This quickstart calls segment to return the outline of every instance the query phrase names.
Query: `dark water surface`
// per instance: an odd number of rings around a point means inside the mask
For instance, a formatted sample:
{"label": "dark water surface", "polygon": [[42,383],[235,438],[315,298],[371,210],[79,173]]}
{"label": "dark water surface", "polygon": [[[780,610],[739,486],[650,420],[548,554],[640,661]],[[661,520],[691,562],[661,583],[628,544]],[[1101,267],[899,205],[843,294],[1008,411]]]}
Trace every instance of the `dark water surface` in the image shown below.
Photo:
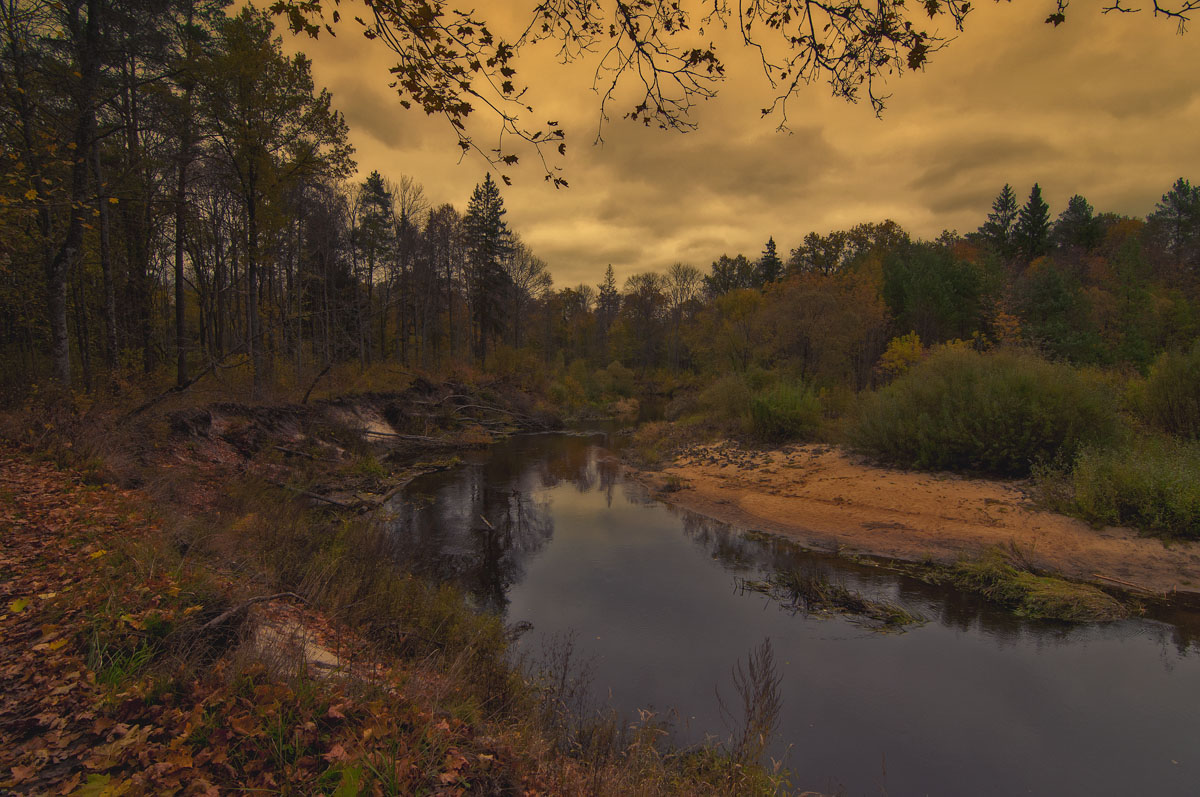
{"label": "dark water surface", "polygon": [[[619,710],[678,708],[677,740],[684,743],[726,734],[714,690],[737,706],[730,669],[769,636],[782,678],[783,712],[772,755],[784,755],[798,786],[863,795],[1199,795],[1200,784],[1200,615],[1176,610],[1167,621],[1137,620],[1075,628],[1014,618],[960,593],[761,538],[651,500],[639,486],[624,481],[601,436],[540,435],[520,437],[469,457],[463,467],[418,479],[396,506],[396,545],[419,571],[461,583],[484,604],[534,626],[519,644],[528,651],[559,635],[574,634],[576,652],[591,658],[592,688]],[[849,620],[794,614],[761,595],[736,589],[739,578],[760,578],[778,568],[819,569],[863,594],[898,601],[930,622],[901,634],[875,633]]]}

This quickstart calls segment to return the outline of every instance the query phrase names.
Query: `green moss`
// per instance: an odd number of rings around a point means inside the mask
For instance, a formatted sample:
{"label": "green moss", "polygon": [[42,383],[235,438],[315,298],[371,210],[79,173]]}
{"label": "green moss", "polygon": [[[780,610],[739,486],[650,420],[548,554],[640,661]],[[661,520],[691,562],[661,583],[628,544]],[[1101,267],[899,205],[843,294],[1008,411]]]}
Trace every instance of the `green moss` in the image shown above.
{"label": "green moss", "polygon": [[1014,565],[1002,551],[992,551],[975,560],[965,560],[941,570],[938,580],[946,581],[961,589],[977,593],[1023,616],[1038,619],[1052,619],[1070,622],[1093,622],[1119,619],[1129,616],[1129,609],[1106,593],[1093,586],[1044,575],[1038,575]]}

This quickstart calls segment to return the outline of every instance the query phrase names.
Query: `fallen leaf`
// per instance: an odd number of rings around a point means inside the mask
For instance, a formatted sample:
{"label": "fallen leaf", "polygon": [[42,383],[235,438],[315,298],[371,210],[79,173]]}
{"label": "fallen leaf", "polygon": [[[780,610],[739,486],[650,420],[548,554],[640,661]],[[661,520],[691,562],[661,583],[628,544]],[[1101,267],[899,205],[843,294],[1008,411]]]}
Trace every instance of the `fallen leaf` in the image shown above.
{"label": "fallen leaf", "polygon": [[334,746],[322,756],[325,760],[331,763],[348,760],[350,757],[343,747],[340,743]]}
{"label": "fallen leaf", "polygon": [[30,779],[36,774],[37,770],[35,767],[22,765],[11,767],[11,772],[14,785]]}

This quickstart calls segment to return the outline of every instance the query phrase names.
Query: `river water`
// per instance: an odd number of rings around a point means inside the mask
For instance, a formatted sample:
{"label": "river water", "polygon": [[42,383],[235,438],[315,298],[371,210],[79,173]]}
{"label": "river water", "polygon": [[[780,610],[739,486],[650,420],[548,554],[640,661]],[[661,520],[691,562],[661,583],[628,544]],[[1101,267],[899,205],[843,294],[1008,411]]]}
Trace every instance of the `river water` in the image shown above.
{"label": "river water", "polygon": [[[870,567],[811,552],[666,506],[623,478],[607,435],[525,435],[470,455],[454,470],[421,477],[394,503],[396,551],[418,572],[460,583],[483,605],[504,613],[508,622],[533,624],[517,646],[530,655],[567,637],[589,666],[591,691],[620,712],[653,709],[662,717],[675,715],[674,740],[683,744],[730,734],[716,696],[738,705],[730,671],[767,637],[772,642],[781,683],[782,713],[770,754],[784,759],[798,787],[856,795],[1200,795],[1200,613],[1180,610],[1159,617],[1077,627],[1021,620],[964,594]],[[737,588],[740,581],[791,568],[818,571],[868,596],[893,600],[929,620],[903,633],[878,633],[848,618],[797,614],[765,596]]]}

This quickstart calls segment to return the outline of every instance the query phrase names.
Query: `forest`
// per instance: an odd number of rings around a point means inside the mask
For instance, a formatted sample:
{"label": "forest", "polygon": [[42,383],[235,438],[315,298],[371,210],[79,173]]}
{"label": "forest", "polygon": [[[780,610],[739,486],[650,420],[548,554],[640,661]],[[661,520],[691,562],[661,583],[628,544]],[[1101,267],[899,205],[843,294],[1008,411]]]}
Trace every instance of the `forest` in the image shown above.
{"label": "forest", "polygon": [[818,389],[862,391],[885,382],[913,352],[958,340],[978,349],[1024,344],[1057,361],[1144,373],[1161,352],[1183,346],[1196,337],[1200,189],[1181,177],[1142,218],[1097,211],[1079,194],[1062,209],[1049,209],[1035,183],[1024,201],[1006,184],[976,231],[945,231],[933,241],[915,240],[893,221],[876,220],[835,231],[780,230],[759,253],[720,254],[711,264],[676,264],[664,273],[638,273],[618,283],[611,268],[591,285],[555,286],[552,271],[506,222],[501,186],[487,174],[461,208],[429,205],[420,183],[402,174],[357,178],[347,129],[327,92],[314,86],[308,60],[284,55],[270,16],[247,9],[228,18],[219,4],[186,6],[186,12],[154,17],[153,26],[115,5],[101,19],[36,4],[8,4],[4,21],[3,321],[0,330],[5,394],[11,401],[49,379],[90,392],[142,374],[183,384],[216,366],[252,372],[254,384],[306,377],[334,363],[389,363],[437,370],[458,362],[537,378],[570,408],[603,397],[595,375],[613,363],[650,384],[669,383],[683,375],[781,369]]}
{"label": "forest", "polygon": [[[844,230],[775,229],[755,252],[717,251],[655,271],[616,261],[584,283],[566,286],[506,215],[509,150],[484,151],[464,130],[471,78],[511,77],[502,44],[467,14],[443,26],[444,6],[397,3],[392,48],[431,46],[453,70],[422,73],[437,57],[395,68],[402,96],[449,120],[477,184],[458,204],[434,203],[404,164],[359,162],[335,96],[315,82],[309,58],[287,52],[281,27],[314,34],[322,3],[279,2],[268,11],[217,0],[166,2],[0,0],[0,640],[0,787],[84,793],[212,793],[251,786],[279,793],[788,793],[805,779],[768,760],[784,672],[767,641],[728,669],[743,710],[728,741],[678,748],[651,711],[635,722],[581,710],[585,686],[566,642],[543,671],[520,670],[510,656],[530,624],[502,614],[541,554],[595,518],[579,513],[556,525],[551,505],[593,492],[630,513],[697,509],[670,533],[739,574],[735,593],[782,602],[791,616],[882,620],[887,633],[916,633],[928,621],[975,633],[959,602],[979,600],[978,626],[999,639],[1067,640],[1066,626],[1166,618],[1186,673],[1196,640],[1194,542],[1200,538],[1200,186],[1183,173],[1137,216],[1097,208],[1081,193],[1052,208],[1039,185],[1000,185],[973,227],[922,239],[891,219],[866,219]],[[758,501],[809,500],[804,512],[852,504],[886,484],[917,485],[893,501],[951,504],[937,489],[977,489],[971,551],[931,530],[920,552],[886,547],[910,530],[896,505],[852,527],[881,548],[811,560],[756,529],[722,491],[741,478]],[[871,78],[899,60],[919,69],[933,40],[909,27],[873,31],[888,58],[844,73],[833,94],[850,98],[861,85],[881,111]],[[630,116],[675,131],[719,62],[712,51],[692,50],[680,67],[687,103],[643,102]],[[317,641],[270,662],[254,658],[281,627]],[[501,112],[508,138],[562,153],[562,131],[527,131]],[[799,495],[836,464],[860,493]],[[452,478],[463,504],[432,516],[440,494],[406,491]],[[566,4],[588,23],[560,37],[581,47],[604,35],[585,5]],[[1063,532],[1067,554],[1022,536],[1036,521]],[[671,32],[672,3],[616,4],[653,17]],[[763,64],[770,79],[824,68],[802,61]],[[428,574],[467,559],[478,585]],[[864,597],[876,569],[898,579],[891,595]],[[944,612],[933,620],[891,602],[903,593]],[[315,675],[321,655],[347,667],[344,680]],[[577,191],[545,159],[547,191]],[[928,4],[961,26],[969,3]],[[747,575],[746,560],[808,566]],[[437,51],[456,35],[469,43],[461,52]],[[648,530],[668,516],[641,514]]]}

